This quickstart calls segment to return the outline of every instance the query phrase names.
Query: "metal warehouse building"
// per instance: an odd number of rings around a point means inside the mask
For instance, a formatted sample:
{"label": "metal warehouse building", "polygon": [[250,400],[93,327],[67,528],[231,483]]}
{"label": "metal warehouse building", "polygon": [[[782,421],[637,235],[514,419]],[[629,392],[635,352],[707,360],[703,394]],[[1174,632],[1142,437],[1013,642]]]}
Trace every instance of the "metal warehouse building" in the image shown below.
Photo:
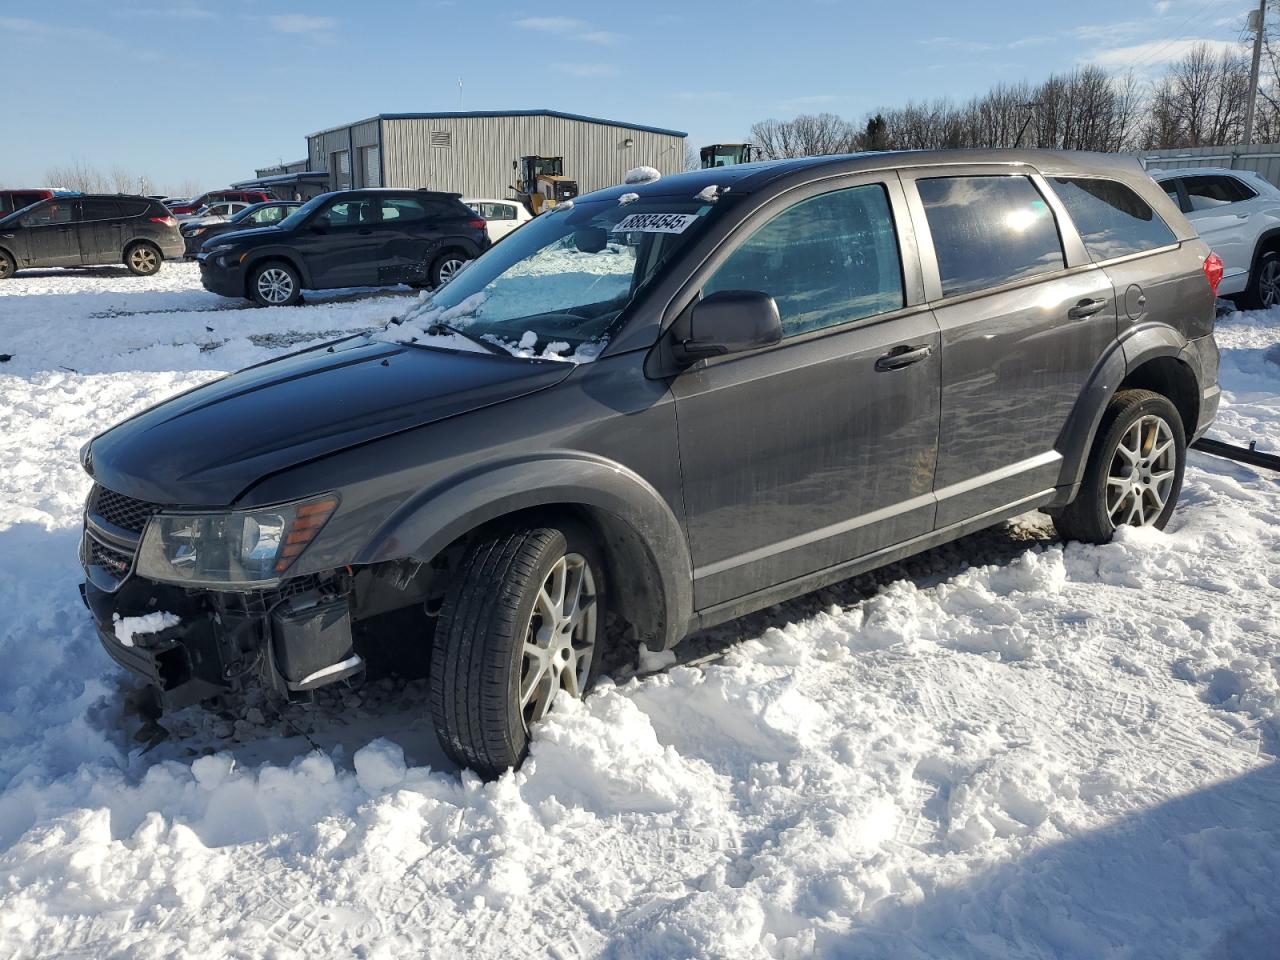
{"label": "metal warehouse building", "polygon": [[502,198],[510,196],[515,174],[512,162],[529,155],[564,157],[564,176],[577,181],[583,193],[620,183],[628,170],[641,165],[653,166],[665,175],[684,170],[685,132],[544,110],[385,114],[308,136],[308,169],[328,173],[328,189],[371,186],[425,188],[455,192],[468,196]]}

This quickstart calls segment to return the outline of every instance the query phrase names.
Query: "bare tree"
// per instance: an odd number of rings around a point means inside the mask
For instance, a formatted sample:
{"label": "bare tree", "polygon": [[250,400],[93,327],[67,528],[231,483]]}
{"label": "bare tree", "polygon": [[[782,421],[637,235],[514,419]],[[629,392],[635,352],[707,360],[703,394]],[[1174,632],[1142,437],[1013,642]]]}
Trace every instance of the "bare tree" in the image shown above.
{"label": "bare tree", "polygon": [[1178,147],[1237,143],[1242,135],[1248,84],[1248,65],[1242,55],[1225,52],[1216,55],[1207,44],[1197,44],[1157,82],[1151,98],[1152,110],[1144,142],[1149,147]]}
{"label": "bare tree", "polygon": [[686,142],[684,149],[684,171],[695,171],[701,169],[701,157],[698,149]]}
{"label": "bare tree", "polygon": [[75,158],[66,165],[49,167],[45,174],[49,185],[85,193],[98,193],[107,191],[107,183],[100,171],[90,165],[83,158]]}
{"label": "bare tree", "polygon": [[758,122],[751,127],[751,139],[761,160],[846,153],[857,148],[858,134],[853,124],[834,113],[800,115],[789,121],[770,119]]}

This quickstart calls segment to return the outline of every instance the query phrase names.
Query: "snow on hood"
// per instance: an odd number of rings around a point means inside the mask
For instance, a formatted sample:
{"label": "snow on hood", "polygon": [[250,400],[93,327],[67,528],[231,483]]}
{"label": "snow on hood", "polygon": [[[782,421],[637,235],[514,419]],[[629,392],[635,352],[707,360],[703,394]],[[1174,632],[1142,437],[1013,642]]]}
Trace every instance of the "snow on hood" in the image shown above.
{"label": "snow on hood", "polygon": [[722,187],[714,183],[703,188],[700,192],[695,195],[694,199],[705,202],[713,203],[717,201],[723,194],[728,193],[731,188],[726,186]]}
{"label": "snow on hood", "polygon": [[630,185],[635,184],[635,185],[655,182],[661,179],[662,173],[655,168],[650,166],[639,166],[628,171],[624,178],[624,183]]}
{"label": "snow on hood", "polygon": [[626,205],[634,202],[640,199],[639,193],[629,192],[621,195],[618,199],[618,203],[621,205]]}

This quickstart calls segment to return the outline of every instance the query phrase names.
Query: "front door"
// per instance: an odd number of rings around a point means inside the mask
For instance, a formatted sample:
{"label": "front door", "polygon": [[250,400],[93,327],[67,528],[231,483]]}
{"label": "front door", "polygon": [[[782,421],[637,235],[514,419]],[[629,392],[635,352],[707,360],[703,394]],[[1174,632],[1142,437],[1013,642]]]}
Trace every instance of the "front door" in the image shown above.
{"label": "front door", "polygon": [[[816,186],[783,210],[743,225],[743,239],[703,285],[702,294],[731,289],[760,290],[775,297],[785,337],[774,347],[706,362],[673,380],[689,537],[695,568],[695,604],[702,610],[928,533],[934,518],[933,477],[937,446],[940,359],[937,325],[925,306],[906,303],[902,249],[895,224],[907,219],[899,182],[863,177],[840,189]],[[913,274],[918,268],[913,255],[905,266]]]}
{"label": "front door", "polygon": [[377,282],[379,256],[378,251],[382,241],[375,231],[377,219],[377,201],[369,197],[343,197],[335,200],[312,217],[295,245],[305,259],[314,289],[325,289],[369,285]]}
{"label": "front door", "polygon": [[77,266],[81,264],[80,250],[73,210],[75,202],[68,198],[46,201],[30,209],[20,220],[20,226],[26,233],[28,266],[53,267]]}
{"label": "front door", "polygon": [[1117,319],[1112,284],[1104,271],[1092,264],[1074,232],[1065,251],[1055,213],[1062,205],[1041,177],[972,167],[968,172],[919,171],[904,176],[920,239],[925,284],[941,331],[942,367],[940,439],[935,490],[938,498],[937,526],[943,527],[1048,495],[1059,482],[1063,460],[1056,444],[1084,386],[1116,332]]}

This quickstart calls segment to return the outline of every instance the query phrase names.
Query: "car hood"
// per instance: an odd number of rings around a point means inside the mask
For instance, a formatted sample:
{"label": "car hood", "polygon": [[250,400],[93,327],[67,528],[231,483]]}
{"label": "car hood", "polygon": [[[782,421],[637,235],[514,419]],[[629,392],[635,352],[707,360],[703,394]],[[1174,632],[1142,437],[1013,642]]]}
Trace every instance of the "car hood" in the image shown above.
{"label": "car hood", "polygon": [[223,244],[244,241],[254,241],[273,238],[277,238],[287,235],[287,231],[273,225],[273,226],[256,227],[241,229],[236,229],[219,235],[219,242]]}
{"label": "car hood", "polygon": [[544,389],[566,378],[574,365],[392,344],[361,336],[314,348],[251,367],[167,400],[111,428],[92,441],[89,468],[97,481],[117,492],[153,503],[201,507],[229,506],[256,482],[273,473],[360,444]]}

